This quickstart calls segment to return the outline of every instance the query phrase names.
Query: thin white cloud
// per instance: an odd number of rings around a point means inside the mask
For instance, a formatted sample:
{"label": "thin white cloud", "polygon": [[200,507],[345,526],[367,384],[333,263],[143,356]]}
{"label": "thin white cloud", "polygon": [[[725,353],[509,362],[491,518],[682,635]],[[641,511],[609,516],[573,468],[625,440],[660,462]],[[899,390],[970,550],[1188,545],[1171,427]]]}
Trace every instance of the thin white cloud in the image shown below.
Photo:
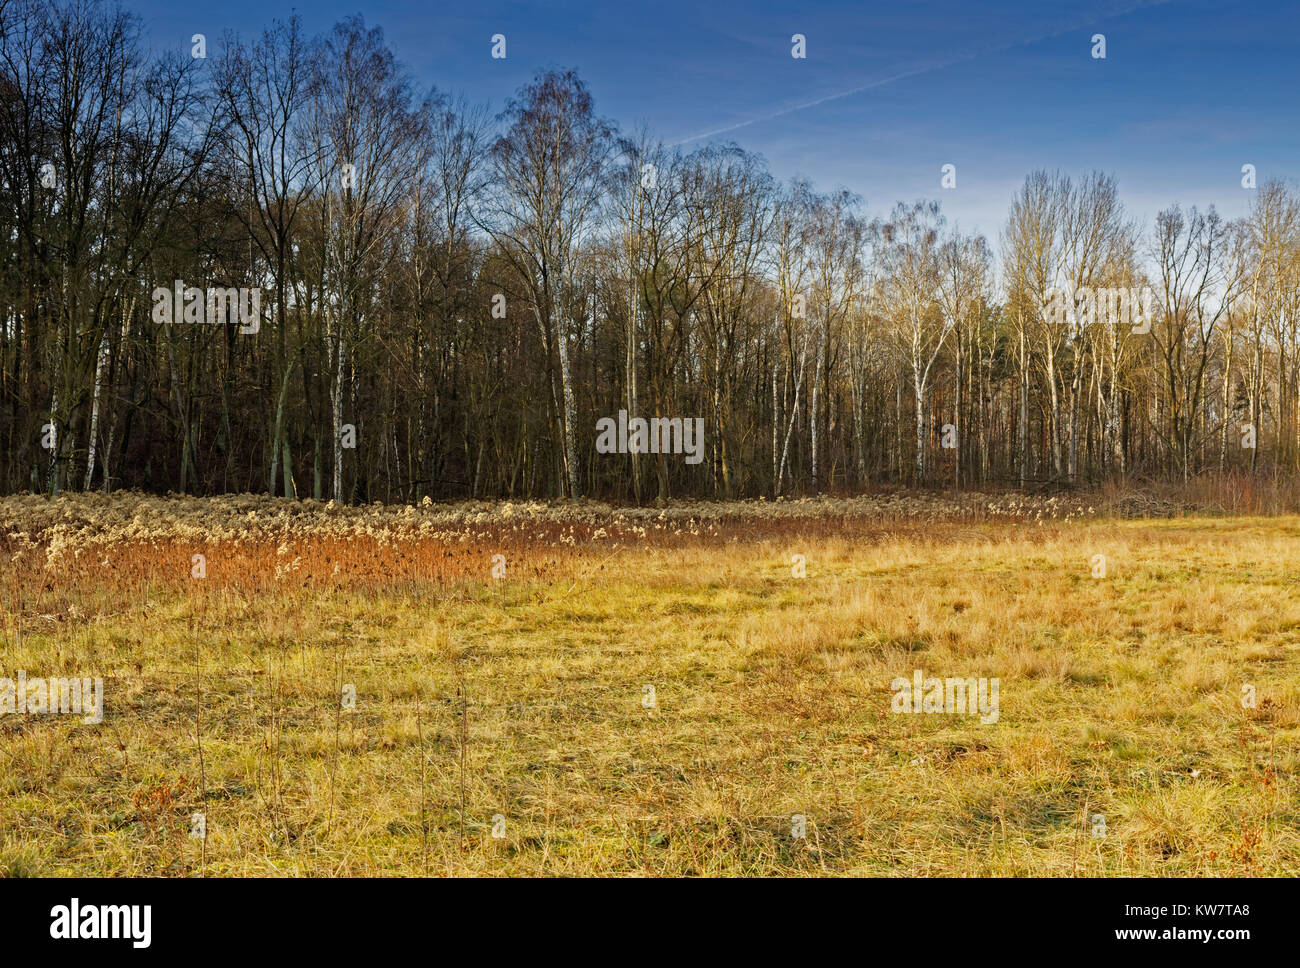
{"label": "thin white cloud", "polygon": [[836,100],[851,96],[907,78],[946,68],[984,56],[1035,44],[1093,24],[1103,17],[1122,16],[1144,8],[1167,4],[1173,0],[1146,0],[1121,9],[1100,12],[1088,19],[1043,34],[1001,45],[994,46],[939,61],[918,66],[881,78],[876,79],[848,90],[831,94],[693,136],[674,142],[674,146],[714,137]]}

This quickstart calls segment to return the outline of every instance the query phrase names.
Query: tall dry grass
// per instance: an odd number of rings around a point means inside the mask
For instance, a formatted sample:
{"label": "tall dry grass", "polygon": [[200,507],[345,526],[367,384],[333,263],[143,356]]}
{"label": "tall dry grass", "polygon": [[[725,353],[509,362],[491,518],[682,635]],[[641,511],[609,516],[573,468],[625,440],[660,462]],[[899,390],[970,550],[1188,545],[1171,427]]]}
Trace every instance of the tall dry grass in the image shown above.
{"label": "tall dry grass", "polygon": [[[0,674],[103,676],[107,710],[100,727],[52,716],[0,716],[0,871],[9,874],[192,874],[1137,875],[1288,874],[1299,865],[1300,518],[1185,517],[1148,521],[1090,517],[1087,505],[1009,496],[944,517],[939,497],[910,506],[810,502],[785,509],[652,510],[518,509],[288,509],[255,499],[205,511],[191,501],[89,506],[53,501],[4,531],[11,544],[0,562]],[[890,681],[920,667],[926,674],[998,677],[1001,718],[987,727],[971,716],[892,714]],[[189,578],[194,549],[207,553],[207,578]],[[207,815],[207,840],[187,836],[197,811]],[[506,578],[491,578],[492,554],[506,556]],[[355,687],[356,708],[341,708],[341,686]],[[1093,556],[1106,556],[1106,578],[1092,578]],[[806,838],[791,837],[793,816],[806,817]],[[792,555],[805,556],[806,578],[793,577]],[[1242,685],[1252,685],[1258,702],[1242,706]],[[1095,815],[1106,818],[1106,837],[1093,837]]]}

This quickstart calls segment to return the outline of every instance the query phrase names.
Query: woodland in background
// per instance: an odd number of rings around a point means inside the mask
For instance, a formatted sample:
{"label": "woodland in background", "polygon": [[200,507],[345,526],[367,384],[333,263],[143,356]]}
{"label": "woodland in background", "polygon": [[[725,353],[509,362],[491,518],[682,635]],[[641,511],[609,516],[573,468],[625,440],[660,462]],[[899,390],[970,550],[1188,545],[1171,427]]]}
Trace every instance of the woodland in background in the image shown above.
{"label": "woodland in background", "polygon": [[[1173,204],[1145,228],[1125,212],[1112,174],[1035,171],[1023,181],[996,242],[950,231],[934,201],[869,209],[851,192],[775,181],[759,156],[734,145],[682,150],[603,118],[575,72],[540,72],[499,112],[438,90],[418,91],[378,31],[354,16],[313,39],[292,19],[250,37],[208,37],[205,52],[146,50],[138,17],[108,3],[0,0],[0,490],[46,492],[129,488],[190,493],[254,492],[345,501],[594,496],[620,501],[846,492],[883,484],[966,486],[1093,483],[1131,477],[1177,481],[1224,471],[1292,481],[1300,465],[1300,197],[1282,181],[1261,182],[1243,221]],[[707,458],[693,467],[676,455],[598,455],[595,422],[622,409],[635,416],[704,417]],[[261,328],[154,322],[152,290],[180,279],[189,287],[260,287]],[[1137,334],[1100,314],[1064,322],[1043,311],[1053,288],[1147,287],[1154,293],[1150,332]]]}

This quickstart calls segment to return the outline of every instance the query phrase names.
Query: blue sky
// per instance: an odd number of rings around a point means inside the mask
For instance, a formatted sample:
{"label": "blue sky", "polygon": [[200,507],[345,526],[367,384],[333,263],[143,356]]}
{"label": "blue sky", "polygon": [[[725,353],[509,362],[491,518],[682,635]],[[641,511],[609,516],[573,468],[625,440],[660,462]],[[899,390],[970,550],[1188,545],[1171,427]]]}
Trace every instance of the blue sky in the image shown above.
{"label": "blue sky", "polygon": [[[1076,0],[1032,2],[720,2],[505,2],[482,0],[453,7],[435,2],[323,0],[297,8],[309,33],[325,29],[340,16],[357,12],[382,29],[417,81],[488,101],[494,110],[539,67],[575,67],[591,87],[599,111],[629,130],[642,121],[668,141],[731,140],[764,154],[776,176],[807,175],[821,190],[844,186],[863,196],[868,213],[884,213],[895,201],[937,196],[949,221],[996,238],[1012,194],[1029,170],[1038,167],[1114,172],[1128,209],[1146,225],[1168,204],[1215,206],[1229,218],[1246,212],[1252,194],[1241,187],[1241,165],[1255,164],[1259,179],[1295,176],[1300,149],[1296,88],[1300,49],[1300,4],[1275,0],[1246,4],[1208,0]],[[142,15],[154,44],[188,46],[190,34],[204,32],[211,43],[228,28],[249,36],[296,8],[276,0],[124,0],[124,6]],[[940,190],[940,168],[948,162],[957,166],[957,188]],[[508,58],[490,59],[490,37],[506,34]],[[793,33],[807,36],[807,59],[790,57]],[[1107,59],[1090,56],[1095,32],[1106,35]]]}

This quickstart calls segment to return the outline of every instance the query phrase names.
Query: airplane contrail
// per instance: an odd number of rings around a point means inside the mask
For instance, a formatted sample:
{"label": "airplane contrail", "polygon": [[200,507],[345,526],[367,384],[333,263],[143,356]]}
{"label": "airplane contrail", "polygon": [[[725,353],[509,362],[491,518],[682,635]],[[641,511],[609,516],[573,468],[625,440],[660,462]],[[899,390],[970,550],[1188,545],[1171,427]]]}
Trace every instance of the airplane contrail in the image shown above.
{"label": "airplane contrail", "polygon": [[1128,6],[1122,10],[1101,12],[1087,20],[1030,38],[987,48],[907,70],[843,91],[823,96],[810,101],[774,111],[767,114],[673,142],[674,147],[737,130],[758,123],[770,120],[831,101],[844,98],[906,78],[945,68],[990,54],[997,53],[1037,43],[1087,26],[1104,17],[1122,16],[1140,9],[1170,3],[1174,0],[1149,0]]}

